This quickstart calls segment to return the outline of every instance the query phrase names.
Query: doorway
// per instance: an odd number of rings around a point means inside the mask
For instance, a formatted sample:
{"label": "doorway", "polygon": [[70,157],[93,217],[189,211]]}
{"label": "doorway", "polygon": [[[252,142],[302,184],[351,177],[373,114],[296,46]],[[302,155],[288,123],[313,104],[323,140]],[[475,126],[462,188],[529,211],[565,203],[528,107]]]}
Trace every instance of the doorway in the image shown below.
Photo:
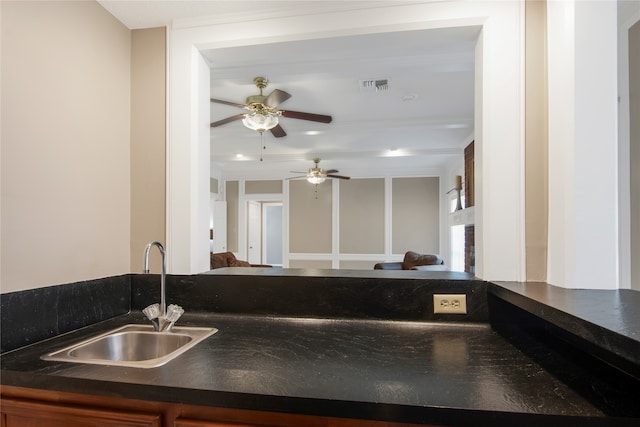
{"label": "doorway", "polygon": [[282,266],[283,261],[283,206],[282,202],[273,202],[247,201],[247,259],[250,264],[266,264],[276,266]]}
{"label": "doorway", "polygon": [[263,214],[263,242],[262,246],[263,250],[263,259],[266,264],[282,267],[283,262],[283,203],[278,203],[270,202],[262,204]]}
{"label": "doorway", "polygon": [[247,259],[250,264],[262,264],[262,250],[261,246],[262,242],[262,231],[261,210],[261,206],[260,202],[252,201],[248,201],[247,234]]}
{"label": "doorway", "polygon": [[[476,46],[475,133],[478,150],[476,175],[480,178],[476,184],[481,188],[496,188],[518,199],[516,204],[512,198],[478,196],[477,205],[480,220],[476,230],[476,270],[478,277],[498,277],[514,280],[524,280],[524,218],[521,212],[523,197],[522,163],[521,150],[524,146],[522,77],[522,64],[524,44],[522,40],[523,6],[521,2],[488,2],[480,7],[474,2],[458,2],[454,8],[448,2],[429,2],[399,7],[370,9],[369,18],[348,29],[340,25],[347,13],[300,16],[299,26],[283,28],[280,24],[285,17],[277,15],[267,20],[268,30],[252,37],[238,37],[247,22],[227,22],[223,24],[178,28],[171,44],[171,68],[176,71],[169,76],[169,130],[167,141],[167,153],[171,162],[167,179],[167,239],[173,249],[170,271],[175,273],[197,271],[207,260],[191,260],[190,256],[206,241],[207,218],[194,226],[191,221],[197,212],[199,196],[189,203],[188,195],[205,188],[204,183],[209,179],[204,164],[210,157],[209,152],[211,139],[209,114],[201,114],[199,123],[192,114],[181,114],[194,111],[196,101],[201,113],[210,109],[210,68],[198,48],[214,49],[224,47],[258,45],[272,41],[274,36],[281,41],[307,40],[309,33],[301,28],[316,28],[318,36],[327,36],[390,32],[405,29],[426,29],[474,24],[482,26],[481,35]],[[483,158],[500,167],[483,169]],[[495,230],[513,230],[505,234]],[[415,16],[428,17],[416,21]]]}

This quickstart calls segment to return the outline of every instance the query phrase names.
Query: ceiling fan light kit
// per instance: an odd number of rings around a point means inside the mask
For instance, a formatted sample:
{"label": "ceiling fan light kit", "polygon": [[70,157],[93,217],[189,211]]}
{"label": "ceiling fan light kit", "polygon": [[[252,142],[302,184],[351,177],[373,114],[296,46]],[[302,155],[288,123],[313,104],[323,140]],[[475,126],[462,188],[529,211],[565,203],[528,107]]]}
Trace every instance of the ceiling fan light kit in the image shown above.
{"label": "ceiling fan light kit", "polygon": [[263,95],[263,89],[266,88],[269,82],[265,77],[256,77],[253,82],[261,92],[257,95],[253,95],[246,98],[245,104],[241,104],[233,102],[211,98],[211,102],[242,108],[249,110],[249,113],[236,115],[211,123],[211,127],[217,127],[234,121],[241,120],[244,126],[261,134],[268,129],[274,137],[279,138],[288,135],[280,125],[279,118],[284,117],[303,120],[325,123],[330,123],[332,120],[332,116],[294,111],[281,110],[277,110],[278,105],[292,97],[289,93],[276,89],[266,96]]}
{"label": "ceiling fan light kit", "polygon": [[286,178],[288,180],[305,178],[309,183],[314,184],[315,188],[315,195],[317,200],[317,186],[322,183],[328,178],[334,178],[346,180],[351,179],[348,176],[336,175],[339,171],[336,169],[324,169],[319,167],[320,158],[314,158],[314,167],[309,168],[307,172],[290,171],[293,173],[299,173],[305,175],[302,175]]}
{"label": "ceiling fan light kit", "polygon": [[244,126],[252,130],[258,131],[260,133],[264,132],[265,130],[269,130],[275,127],[279,124],[279,114],[273,113],[272,112],[266,113],[253,112],[253,113],[247,113],[242,121]]}
{"label": "ceiling fan light kit", "polygon": [[309,183],[317,185],[322,183],[326,180],[326,176],[323,176],[318,173],[314,174],[315,173],[310,172],[307,177],[307,180]]}
{"label": "ceiling fan light kit", "polygon": [[317,185],[324,182],[328,178],[334,178],[346,180],[351,179],[348,176],[336,175],[339,171],[336,169],[324,169],[319,167],[320,158],[314,158],[314,167],[309,168],[307,172],[290,171],[293,173],[302,173],[306,175],[295,176],[287,178],[287,180],[305,178],[309,183]]}

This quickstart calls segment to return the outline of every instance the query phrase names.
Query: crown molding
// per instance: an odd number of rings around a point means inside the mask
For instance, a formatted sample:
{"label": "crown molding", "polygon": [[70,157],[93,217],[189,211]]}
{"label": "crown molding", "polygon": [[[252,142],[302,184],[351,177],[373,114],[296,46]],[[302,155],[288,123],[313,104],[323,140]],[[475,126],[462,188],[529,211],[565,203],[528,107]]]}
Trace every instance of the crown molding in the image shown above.
{"label": "crown molding", "polygon": [[409,1],[405,0],[391,1],[288,1],[266,2],[233,2],[237,4],[250,3],[254,7],[243,10],[222,10],[214,15],[178,19],[172,20],[171,29],[185,29],[243,22],[255,22],[272,19],[289,18],[299,16],[327,14],[370,9],[429,3],[434,1]]}

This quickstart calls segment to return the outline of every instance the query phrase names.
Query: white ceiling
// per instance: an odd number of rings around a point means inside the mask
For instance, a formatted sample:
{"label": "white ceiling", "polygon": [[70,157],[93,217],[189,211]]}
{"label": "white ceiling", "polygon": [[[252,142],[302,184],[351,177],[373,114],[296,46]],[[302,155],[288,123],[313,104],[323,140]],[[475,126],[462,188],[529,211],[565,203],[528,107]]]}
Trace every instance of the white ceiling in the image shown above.
{"label": "white ceiling", "polygon": [[[342,175],[367,176],[430,173],[442,171],[443,165],[461,157],[463,148],[473,135],[474,49],[480,27],[461,27],[330,38],[211,50],[202,52],[211,66],[211,97],[243,104],[246,97],[260,92],[253,84],[253,77],[264,76],[271,81],[264,94],[278,88],[293,95],[280,105],[280,109],[332,115],[332,123],[326,124],[284,117],[280,122],[288,136],[276,139],[267,131],[264,135],[264,151],[259,133],[245,129],[240,120],[211,129],[212,163],[228,177],[288,177],[290,170],[304,171],[312,165],[311,158],[320,157],[322,167],[339,169]],[[282,11],[295,2],[145,1],[99,1],[103,6],[130,28],[143,28],[169,25],[177,19],[202,19],[206,16],[231,17],[250,6],[255,14],[275,5]],[[294,13],[301,13],[299,5],[304,4],[308,13],[313,13],[313,6],[325,8],[374,7],[381,2],[357,2],[298,2]],[[236,107],[211,103],[211,122],[246,111]],[[362,90],[360,81],[388,79],[388,91]]]}

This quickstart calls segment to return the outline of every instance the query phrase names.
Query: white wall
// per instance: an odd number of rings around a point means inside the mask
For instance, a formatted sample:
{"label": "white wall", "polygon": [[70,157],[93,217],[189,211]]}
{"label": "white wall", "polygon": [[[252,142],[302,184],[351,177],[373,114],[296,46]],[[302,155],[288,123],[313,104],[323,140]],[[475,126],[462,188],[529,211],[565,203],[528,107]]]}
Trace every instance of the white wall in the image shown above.
{"label": "white wall", "polygon": [[130,31],[95,2],[0,2],[2,51],[1,102],[1,234],[0,287],[2,293],[127,273],[130,267],[130,126]]}
{"label": "white wall", "polygon": [[[210,214],[209,210],[210,186],[209,102],[209,69],[196,47],[184,41],[181,32],[173,31],[169,34],[168,65],[168,116],[169,120],[167,150],[167,239],[168,271],[175,274],[182,273],[198,273],[209,269],[209,234]],[[175,45],[181,46],[185,49],[176,49]],[[176,78],[185,80],[176,83]]]}
{"label": "white wall", "polygon": [[[477,210],[482,210],[476,229],[483,238],[477,250],[477,275],[492,280],[524,280],[523,145],[523,96],[523,26],[524,10],[520,2],[476,2],[432,2],[425,4],[390,6],[378,9],[368,9],[295,16],[274,16],[264,19],[254,16],[244,22],[241,17],[227,23],[213,22],[209,25],[201,21],[191,26],[185,22],[178,23],[171,32],[170,55],[169,109],[170,125],[169,143],[170,158],[168,206],[170,265],[172,273],[190,273],[206,269],[206,265],[191,265],[189,256],[206,243],[208,221],[191,229],[194,204],[183,195],[190,194],[196,181],[208,181],[209,174],[189,175],[193,169],[189,153],[199,150],[193,130],[205,124],[191,121],[194,116],[192,98],[199,83],[195,77],[193,63],[197,50],[334,36],[465,25],[483,25],[479,90],[482,94],[481,111],[476,115],[483,123],[476,123],[476,136],[479,182],[483,185],[477,193]],[[202,200],[208,200],[208,194],[202,194]]]}
{"label": "white wall", "polygon": [[568,0],[548,2],[549,151],[549,250],[547,282],[568,288],[618,288],[618,233],[617,194],[618,188],[617,147],[617,58],[616,53],[617,19],[615,2],[589,2]]}

